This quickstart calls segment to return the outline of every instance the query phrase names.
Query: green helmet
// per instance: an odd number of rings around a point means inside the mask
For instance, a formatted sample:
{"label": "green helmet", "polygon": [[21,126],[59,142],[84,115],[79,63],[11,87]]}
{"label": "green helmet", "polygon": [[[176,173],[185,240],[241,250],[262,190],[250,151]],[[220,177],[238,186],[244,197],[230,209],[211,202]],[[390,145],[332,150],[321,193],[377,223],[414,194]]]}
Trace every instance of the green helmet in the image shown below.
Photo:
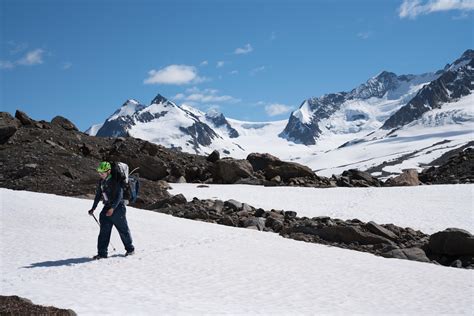
{"label": "green helmet", "polygon": [[98,165],[97,171],[103,173],[109,171],[111,169],[111,165],[110,163],[106,161],[102,161],[101,163],[100,161],[99,167]]}

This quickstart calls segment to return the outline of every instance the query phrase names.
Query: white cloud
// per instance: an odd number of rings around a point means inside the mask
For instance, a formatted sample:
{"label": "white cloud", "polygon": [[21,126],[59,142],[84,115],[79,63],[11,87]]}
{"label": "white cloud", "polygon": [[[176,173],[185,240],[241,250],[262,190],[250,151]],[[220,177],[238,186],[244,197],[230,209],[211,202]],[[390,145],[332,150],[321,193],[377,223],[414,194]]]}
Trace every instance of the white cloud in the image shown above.
{"label": "white cloud", "polygon": [[265,108],[266,113],[270,116],[276,116],[278,115],[287,113],[291,111],[292,109],[291,107],[286,105],[277,103],[273,103],[273,104],[266,105]]}
{"label": "white cloud", "polygon": [[208,61],[206,60],[205,60],[201,62],[200,65],[201,66],[207,66],[208,65]]}
{"label": "white cloud", "polygon": [[234,70],[230,72],[231,75],[235,75],[238,74],[238,71],[236,70]]}
{"label": "white cloud", "polygon": [[235,100],[233,97],[226,95],[219,96],[217,95],[208,95],[200,93],[194,93],[196,94],[191,94],[186,97],[186,101],[192,101],[201,103],[218,102],[229,102]]}
{"label": "white cloud", "polygon": [[429,0],[425,2],[418,0],[404,0],[399,9],[399,18],[415,18],[419,15],[429,14],[431,13],[445,11],[456,10],[467,11],[474,10],[474,0]]}
{"label": "white cloud", "polygon": [[17,61],[18,64],[28,66],[40,64],[44,63],[43,62],[43,58],[44,50],[40,49],[35,49],[35,50],[28,52],[24,57]]}
{"label": "white cloud", "polygon": [[265,66],[262,66],[255,68],[250,71],[250,73],[252,76],[257,74],[257,73],[261,72],[265,70]]}
{"label": "white cloud", "polygon": [[187,89],[186,88],[186,93],[190,94],[193,93],[200,93],[213,94],[217,94],[218,92],[218,90],[216,89],[211,89],[207,88],[202,90],[197,87],[192,87]]}
{"label": "white cloud", "polygon": [[28,45],[29,44],[23,43],[18,43],[14,41],[10,41],[6,44],[8,44],[10,48],[9,50],[10,54],[16,54],[23,51],[27,49]]}
{"label": "white cloud", "polygon": [[[42,49],[36,49],[26,53],[23,57],[15,61],[7,60],[0,60],[0,69],[10,69],[14,68],[19,65],[24,66],[31,66],[41,64],[43,63],[43,56],[46,52]],[[10,51],[13,54],[15,54],[26,48],[28,46],[25,44],[17,44],[14,42],[9,42],[8,44],[15,47]]]}
{"label": "white cloud", "polygon": [[185,93],[179,93],[173,98],[176,100],[182,100],[189,104],[196,104],[229,103],[236,103],[241,101],[241,100],[228,95],[219,95],[218,90],[214,89],[204,89],[202,90],[196,87],[191,88],[186,90]]}
{"label": "white cloud", "polygon": [[70,62],[63,62],[61,66],[61,67],[63,70],[67,70],[71,68],[72,67],[72,63]]}
{"label": "white cloud", "polygon": [[177,94],[172,98],[175,100],[181,100],[185,98],[185,95],[183,93],[179,93]]}
{"label": "white cloud", "polygon": [[357,38],[358,37],[364,40],[367,39],[373,35],[372,31],[367,31],[365,32],[360,32],[357,34]]}
{"label": "white cloud", "polygon": [[202,82],[206,80],[205,78],[198,77],[197,71],[195,67],[186,65],[170,65],[166,67],[159,70],[150,70],[148,74],[150,76],[144,80],[144,84],[164,84],[179,85]]}
{"label": "white cloud", "polygon": [[276,33],[274,32],[272,32],[270,37],[270,41],[272,41],[276,39]]}
{"label": "white cloud", "polygon": [[14,68],[14,64],[10,61],[6,60],[0,60],[0,69],[10,69]]}
{"label": "white cloud", "polygon": [[225,62],[223,61],[218,61],[216,67],[216,68],[220,68],[224,66]]}
{"label": "white cloud", "polygon": [[246,44],[244,47],[240,48],[236,48],[234,52],[234,54],[247,54],[253,51],[253,47],[249,44]]}

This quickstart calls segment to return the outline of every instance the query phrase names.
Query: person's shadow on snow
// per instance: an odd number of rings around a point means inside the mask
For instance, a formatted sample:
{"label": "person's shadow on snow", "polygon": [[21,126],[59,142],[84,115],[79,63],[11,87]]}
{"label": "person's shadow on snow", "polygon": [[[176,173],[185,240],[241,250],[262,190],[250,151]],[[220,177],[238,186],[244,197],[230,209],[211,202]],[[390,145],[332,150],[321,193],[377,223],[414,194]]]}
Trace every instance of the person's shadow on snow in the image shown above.
{"label": "person's shadow on snow", "polygon": [[[33,263],[28,266],[21,267],[28,269],[30,268],[47,267],[70,266],[89,262],[94,261],[98,261],[88,257],[81,257],[79,258],[73,258],[60,260],[52,261],[48,261]],[[109,256],[109,258],[114,257],[118,257],[122,255],[112,255],[114,256]],[[105,259],[100,259],[103,260],[107,260]]]}

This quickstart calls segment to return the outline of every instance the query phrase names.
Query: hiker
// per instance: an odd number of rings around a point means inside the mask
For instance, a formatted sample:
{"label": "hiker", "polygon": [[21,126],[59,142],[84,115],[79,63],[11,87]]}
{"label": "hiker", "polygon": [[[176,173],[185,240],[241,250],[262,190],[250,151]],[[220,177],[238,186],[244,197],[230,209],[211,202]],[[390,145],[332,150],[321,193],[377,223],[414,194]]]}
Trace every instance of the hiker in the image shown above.
{"label": "hiker", "polygon": [[95,209],[102,198],[104,205],[99,217],[100,225],[100,230],[97,247],[99,253],[92,259],[98,259],[107,258],[112,227],[115,226],[124,245],[126,251],[125,256],[134,255],[134,248],[131,235],[126,218],[126,209],[123,197],[123,189],[119,182],[112,176],[111,171],[112,167],[109,162],[104,161],[99,164],[97,170],[101,178],[97,187],[94,202],[91,210],[88,211],[90,215],[93,215]]}

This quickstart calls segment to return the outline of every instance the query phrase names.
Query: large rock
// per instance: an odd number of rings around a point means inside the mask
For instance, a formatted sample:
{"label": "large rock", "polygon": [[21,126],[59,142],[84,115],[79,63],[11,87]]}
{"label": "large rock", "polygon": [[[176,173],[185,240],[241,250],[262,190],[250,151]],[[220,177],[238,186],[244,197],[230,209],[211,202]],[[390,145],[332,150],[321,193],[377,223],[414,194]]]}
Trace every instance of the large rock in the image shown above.
{"label": "large rock", "polygon": [[21,125],[20,121],[17,119],[13,117],[7,112],[0,112],[0,144],[2,144],[6,142],[12,136],[13,136],[18,129]]}
{"label": "large rock", "polygon": [[330,226],[320,227],[313,225],[299,225],[291,228],[291,232],[301,232],[307,234],[319,236],[322,239],[332,242],[345,243],[347,244],[356,243],[364,245],[373,244],[388,244],[392,245],[394,243],[388,239],[383,237],[363,230],[359,227],[353,226]]}
{"label": "large rock", "polygon": [[449,228],[447,229],[436,233],[431,235],[429,241],[429,248],[431,252],[435,254],[453,256],[474,255],[474,236],[467,231],[461,229],[453,228]]}
{"label": "large rock", "polygon": [[371,232],[375,234],[392,240],[396,240],[397,239],[397,235],[391,231],[379,225],[372,221],[371,221],[366,224],[366,228]]}
{"label": "large rock", "polygon": [[253,172],[252,166],[249,161],[245,160],[221,159],[215,163],[214,170],[214,179],[223,183],[229,184],[234,183],[238,180],[242,178],[247,178],[252,176]]}
{"label": "large rock", "polygon": [[265,175],[268,180],[272,179],[278,176],[284,181],[287,181],[292,178],[306,178],[304,177],[314,178],[316,177],[315,173],[308,167],[302,165],[297,163],[283,162],[278,166],[272,166],[268,167],[265,171]]}
{"label": "large rock", "polygon": [[53,118],[51,122],[52,125],[56,125],[61,127],[69,131],[78,131],[77,127],[69,120],[61,116],[57,116]]}
{"label": "large rock", "polygon": [[35,121],[30,118],[27,114],[19,110],[18,109],[15,113],[15,118],[16,118],[20,121],[22,125],[34,125]]}
{"label": "large rock", "polygon": [[410,260],[418,261],[423,262],[430,262],[429,258],[426,255],[426,254],[421,248],[413,247],[414,248],[398,249],[391,250],[382,254],[383,257],[390,258],[394,258]]}
{"label": "large rock", "polygon": [[264,170],[271,166],[277,166],[281,165],[282,161],[278,158],[267,153],[252,153],[248,155],[246,159],[249,161],[252,166],[254,171]]}
{"label": "large rock", "polygon": [[265,225],[265,219],[260,217],[259,218],[253,217],[251,217],[244,221],[243,227],[248,228],[255,228],[261,231],[264,229]]}
{"label": "large rock", "polygon": [[[355,169],[351,169],[343,172],[342,175],[342,180],[337,182],[339,186],[354,186],[358,187],[365,186],[373,186],[380,187],[381,183],[379,180],[368,173]],[[352,185],[347,185],[348,182]]]}
{"label": "large rock", "polygon": [[414,169],[404,169],[402,174],[393,178],[387,180],[386,185],[393,186],[417,186],[421,184],[418,177],[418,172]]}
{"label": "large rock", "polygon": [[208,161],[213,163],[219,160],[220,159],[220,155],[219,151],[215,150],[205,159]]}
{"label": "large rock", "polygon": [[386,238],[377,235],[372,233],[363,231],[359,227],[345,226],[330,226],[320,229],[317,233],[317,235],[322,238],[329,241],[342,242],[349,244],[350,243],[357,242],[360,244],[392,244],[392,242]]}

